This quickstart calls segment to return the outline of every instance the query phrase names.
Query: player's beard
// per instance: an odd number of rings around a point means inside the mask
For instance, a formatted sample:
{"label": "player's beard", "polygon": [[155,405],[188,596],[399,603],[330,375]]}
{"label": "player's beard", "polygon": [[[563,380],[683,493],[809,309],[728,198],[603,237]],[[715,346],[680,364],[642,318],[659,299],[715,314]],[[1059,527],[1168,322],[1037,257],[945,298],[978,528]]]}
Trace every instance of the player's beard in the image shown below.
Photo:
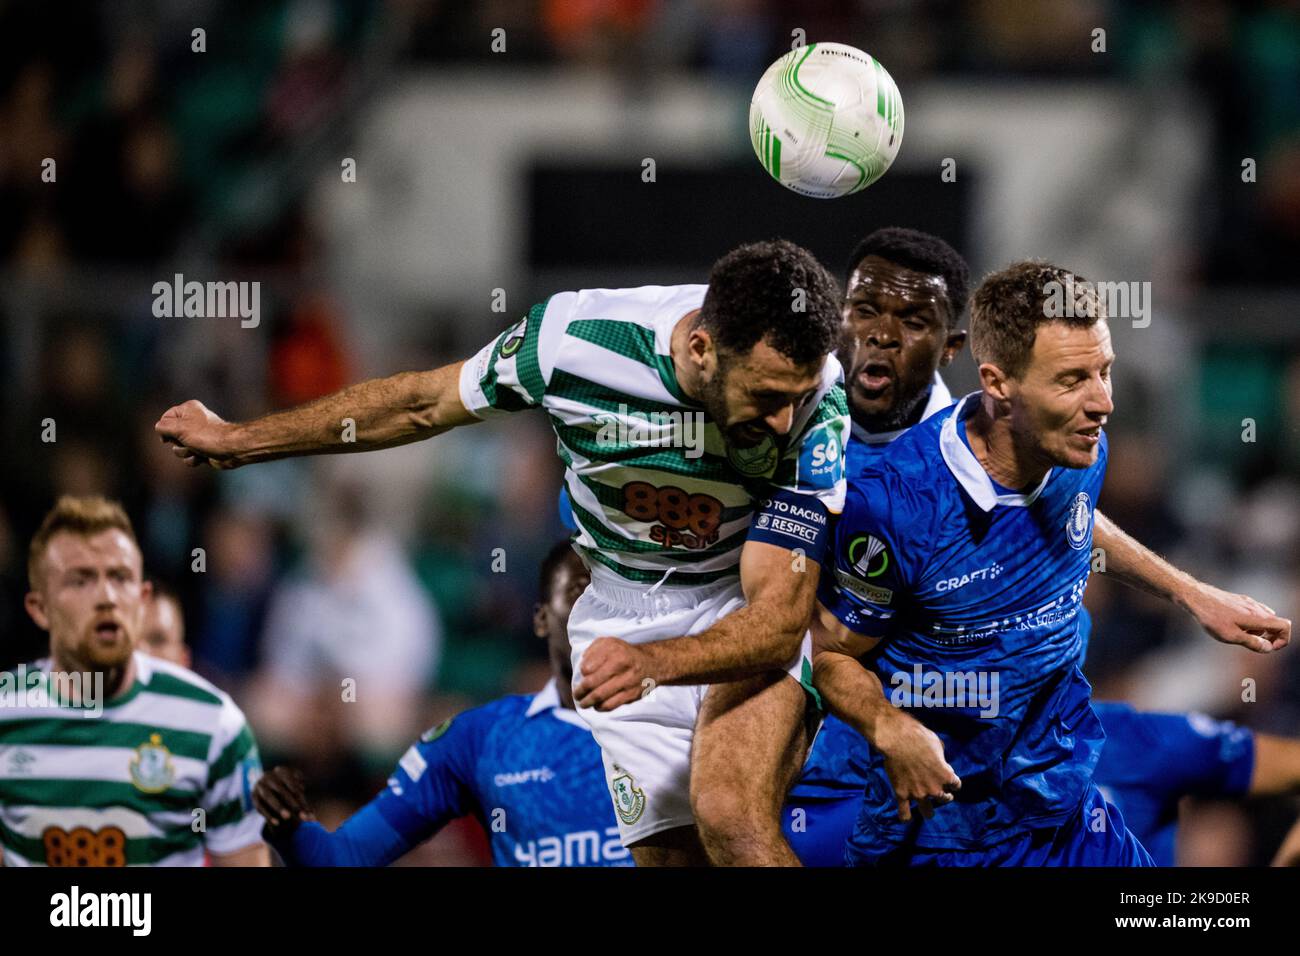
{"label": "player's beard", "polygon": [[[868,432],[875,433],[893,432],[916,424],[922,409],[929,396],[929,389],[925,388],[915,395],[908,401],[901,403],[897,402],[890,408],[884,412],[869,414],[863,413],[854,406],[851,410],[853,420]],[[896,393],[899,388],[899,383],[896,378],[892,386]]]}
{"label": "player's beard", "polygon": [[[740,422],[727,426],[731,416],[726,397],[726,385],[730,364],[725,359],[719,358],[718,365],[713,376],[701,386],[700,401],[708,418],[716,424],[728,444],[739,449],[753,448],[762,443],[767,431],[759,421]],[[740,432],[747,426],[762,428],[765,434],[757,437]]]}

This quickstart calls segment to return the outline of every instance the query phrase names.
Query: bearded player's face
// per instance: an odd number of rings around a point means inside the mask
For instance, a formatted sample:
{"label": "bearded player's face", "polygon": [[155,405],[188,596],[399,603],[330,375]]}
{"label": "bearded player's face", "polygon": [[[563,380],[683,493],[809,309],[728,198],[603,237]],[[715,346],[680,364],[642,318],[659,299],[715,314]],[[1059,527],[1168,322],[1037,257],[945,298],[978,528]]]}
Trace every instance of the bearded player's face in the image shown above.
{"label": "bearded player's face", "polygon": [[1101,319],[1085,329],[1054,321],[1038,326],[1028,368],[1012,385],[1010,407],[1012,429],[1020,443],[1036,448],[1040,458],[1048,464],[1070,468],[1087,468],[1098,460],[1101,430],[1113,410],[1111,373],[1114,357],[1107,323]]}
{"label": "bearded player's face", "polygon": [[37,605],[32,614],[38,624],[49,632],[53,656],[81,671],[103,671],[124,665],[133,651],[142,625],[144,600],[149,588],[143,581],[140,551],[130,537],[118,529],[109,529],[87,537],[67,532],[58,532],[49,540],[42,561],[41,584],[28,603]]}
{"label": "bearded player's face", "polygon": [[722,431],[727,442],[735,448],[754,448],[769,438],[777,438],[789,434],[798,413],[814,396],[820,383],[822,362],[799,366],[763,340],[744,355],[725,355],[714,351],[717,358],[711,376],[705,381],[702,398],[706,412]]}

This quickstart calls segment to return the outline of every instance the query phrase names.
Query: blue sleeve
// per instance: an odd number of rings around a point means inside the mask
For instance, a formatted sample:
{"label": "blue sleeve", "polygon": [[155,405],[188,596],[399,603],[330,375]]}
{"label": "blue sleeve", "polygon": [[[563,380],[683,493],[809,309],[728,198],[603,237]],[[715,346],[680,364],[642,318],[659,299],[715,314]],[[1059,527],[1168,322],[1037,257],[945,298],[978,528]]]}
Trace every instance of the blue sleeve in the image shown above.
{"label": "blue sleeve", "polygon": [[290,846],[279,848],[288,865],[315,866],[385,866],[427,839],[452,819],[475,812],[478,805],[473,789],[473,772],[489,707],[468,711],[429,730],[403,756],[388,781],[387,788],[332,833],[317,823],[301,824],[294,833]]}
{"label": "blue sleeve", "polygon": [[834,522],[818,590],[818,601],[850,630],[869,637],[887,636],[906,598],[921,558],[922,546],[915,535],[908,535],[906,551],[900,545],[903,530],[925,528],[922,518],[908,513],[917,509],[901,489],[878,472],[869,471],[849,482],[843,514]]}
{"label": "blue sleeve", "polygon": [[477,812],[479,805],[474,786],[474,772],[484,735],[493,721],[493,705],[489,704],[463,713],[429,730],[406,752],[389,778],[387,788],[376,799],[377,808],[396,831],[417,842],[427,838],[451,820]]}
{"label": "blue sleeve", "polygon": [[1186,756],[1182,769],[1186,792],[1198,796],[1217,798],[1242,796],[1247,793],[1253,772],[1255,748],[1253,731],[1232,722],[1214,719],[1204,714],[1194,713],[1171,715],[1177,722],[1170,722],[1168,733],[1183,740],[1172,749],[1182,751]]}
{"label": "blue sleeve", "polygon": [[421,841],[414,842],[390,826],[378,807],[376,798],[362,808],[332,833],[316,822],[302,823],[296,830],[288,847],[277,846],[289,866],[322,867],[371,867],[386,866],[406,853]]}
{"label": "blue sleeve", "polygon": [[1217,720],[1201,713],[1146,713],[1102,703],[1095,708],[1108,735],[1102,758],[1110,757],[1106,771],[1119,773],[1150,790],[1157,790],[1174,799],[1186,795],[1218,798],[1242,796],[1248,791],[1254,764],[1254,736],[1250,730],[1232,722]]}

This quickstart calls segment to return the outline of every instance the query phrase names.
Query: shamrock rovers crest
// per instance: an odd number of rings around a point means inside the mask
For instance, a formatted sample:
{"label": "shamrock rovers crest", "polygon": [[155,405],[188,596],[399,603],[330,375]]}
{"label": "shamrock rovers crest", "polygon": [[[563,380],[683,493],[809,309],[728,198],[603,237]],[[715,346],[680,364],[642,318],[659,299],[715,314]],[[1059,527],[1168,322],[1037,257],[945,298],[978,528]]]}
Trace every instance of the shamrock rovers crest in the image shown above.
{"label": "shamrock rovers crest", "polygon": [[630,826],[639,819],[644,809],[646,799],[642,790],[636,787],[632,776],[615,765],[616,774],[611,783],[616,812],[623,823]]}
{"label": "shamrock rovers crest", "polygon": [[151,735],[149,742],[139,745],[130,761],[129,768],[131,778],[135,787],[146,793],[159,793],[164,791],[174,782],[175,772],[169,749],[162,744],[161,736],[155,733]]}

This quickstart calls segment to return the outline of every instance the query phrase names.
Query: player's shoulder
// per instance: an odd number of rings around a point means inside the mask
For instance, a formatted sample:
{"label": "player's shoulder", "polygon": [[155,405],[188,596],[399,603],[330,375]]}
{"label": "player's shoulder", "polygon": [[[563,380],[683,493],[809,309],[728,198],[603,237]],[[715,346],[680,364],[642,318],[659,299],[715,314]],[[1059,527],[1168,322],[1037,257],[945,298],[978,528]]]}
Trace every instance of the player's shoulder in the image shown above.
{"label": "player's shoulder", "polygon": [[137,651],[135,655],[137,679],[142,686],[142,691],[159,696],[222,708],[232,708],[237,711],[238,707],[230,695],[193,671],[180,665]]}
{"label": "player's shoulder", "polygon": [[943,493],[947,471],[938,447],[938,436],[945,414],[938,414],[910,429],[888,446],[888,450],[865,462],[848,480],[845,514],[895,525],[929,522],[946,506]]}
{"label": "player's shoulder", "polygon": [[681,316],[700,307],[707,291],[707,286],[700,284],[669,286],[655,285],[621,288],[602,288],[584,289],[552,296],[547,310],[568,321],[580,320],[608,323],[627,322],[652,327],[666,316],[674,321]]}
{"label": "player's shoulder", "polygon": [[419,740],[419,744],[430,744],[448,737],[459,740],[469,737],[480,739],[493,730],[507,724],[515,724],[523,719],[535,695],[507,695],[463,710],[446,718],[423,733]]}

